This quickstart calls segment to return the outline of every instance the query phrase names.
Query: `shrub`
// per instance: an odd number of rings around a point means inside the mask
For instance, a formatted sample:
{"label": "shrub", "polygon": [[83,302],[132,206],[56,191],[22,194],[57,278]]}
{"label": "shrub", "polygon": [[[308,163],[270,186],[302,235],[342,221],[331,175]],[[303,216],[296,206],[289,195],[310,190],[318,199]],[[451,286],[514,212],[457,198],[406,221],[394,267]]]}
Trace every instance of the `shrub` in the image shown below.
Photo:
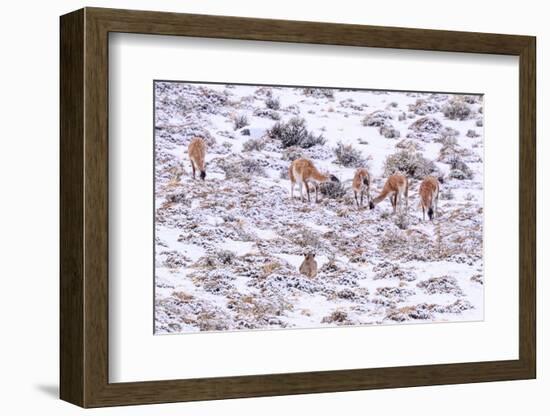
{"label": "shrub", "polygon": [[169,203],[176,203],[189,204],[189,202],[185,194],[183,193],[177,193],[173,194],[170,194],[166,196],[166,201]]}
{"label": "shrub", "polygon": [[380,287],[376,289],[376,294],[396,301],[404,301],[415,292],[410,289],[392,286],[390,287]]}
{"label": "shrub", "polygon": [[449,173],[449,177],[456,179],[462,180],[467,179],[472,179],[473,175],[472,171],[466,163],[458,155],[454,155],[450,160],[450,164],[451,170]]}
{"label": "shrub", "polygon": [[442,131],[443,127],[442,123],[436,118],[430,116],[426,116],[421,118],[417,120],[409,126],[409,129],[421,133],[439,133]]}
{"label": "shrub", "polygon": [[406,234],[403,232],[394,228],[389,228],[381,237],[379,243],[379,248],[383,250],[384,252],[389,253],[397,252],[404,247],[406,247],[408,242]]}
{"label": "shrub", "polygon": [[477,95],[463,95],[459,97],[465,102],[469,104],[476,104],[481,102],[481,96]]}
{"label": "shrub", "polygon": [[337,310],[336,310],[329,315],[322,318],[321,322],[324,323],[348,323],[350,322],[347,314],[345,311]]}
{"label": "shrub", "polygon": [[468,179],[468,178],[465,173],[461,170],[457,169],[451,169],[448,175],[450,178],[460,180],[464,180]]}
{"label": "shrub", "polygon": [[240,164],[244,173],[264,175],[265,173],[264,168],[260,162],[256,159],[243,159]]}
{"label": "shrub", "polygon": [[483,285],[484,284],[483,279],[483,275],[481,274],[476,274],[472,276],[471,275],[470,281]]}
{"label": "shrub", "polygon": [[233,122],[234,126],[234,130],[237,130],[242,128],[248,125],[249,124],[247,116],[244,114],[240,115],[238,115],[234,117]]}
{"label": "shrub", "polygon": [[302,90],[304,95],[309,96],[311,96],[317,98],[334,98],[334,93],[332,89],[320,88],[303,88]]}
{"label": "shrub", "polygon": [[317,145],[324,145],[326,141],[322,134],[317,136],[316,136],[310,132],[299,142],[300,147],[305,148],[311,148]]}
{"label": "shrub", "polygon": [[294,117],[287,122],[288,123],[279,122],[274,125],[268,132],[269,137],[280,140],[283,147],[286,148],[293,146],[298,146],[304,148],[310,148],[316,145],[322,145],[326,142],[322,135],[316,136],[307,130],[304,118]]}
{"label": "shrub", "polygon": [[320,185],[320,190],[321,194],[329,198],[334,199],[338,199],[343,197],[346,193],[346,187],[340,182],[327,181]]}
{"label": "shrub", "polygon": [[434,162],[423,157],[423,155],[419,152],[411,152],[403,150],[388,156],[384,164],[384,175],[389,176],[395,173],[400,172],[411,178],[422,179],[426,176],[430,175],[437,176],[441,176],[441,172]]}
{"label": "shrub", "polygon": [[235,253],[232,252],[228,250],[222,250],[216,253],[216,255],[217,259],[220,263],[225,265],[227,264],[231,264],[234,260],[236,256]]}
{"label": "shrub", "polygon": [[184,87],[185,94],[181,94],[176,98],[174,103],[182,113],[199,111],[210,114],[219,114],[222,107],[228,104],[229,100],[227,95],[204,86],[199,87],[189,86]]}
{"label": "shrub", "polygon": [[236,258],[236,254],[228,250],[219,250],[202,258],[202,262],[206,267],[211,268],[215,268],[220,265],[228,265],[234,263]]}
{"label": "shrub", "polygon": [[352,300],[356,299],[357,297],[356,293],[352,290],[348,288],[344,288],[336,292],[336,296],[341,299],[345,299]]}
{"label": "shrub", "polygon": [[417,99],[415,103],[408,106],[410,111],[418,115],[423,116],[429,114],[434,113],[440,110],[440,106],[437,103],[423,99]]}
{"label": "shrub", "polygon": [[254,151],[260,151],[264,149],[266,145],[265,141],[261,139],[250,139],[243,143],[243,151],[247,152]]}
{"label": "shrub", "polygon": [[297,146],[291,146],[291,147],[284,149],[282,153],[281,158],[283,160],[292,162],[293,161],[302,157],[304,157],[304,150],[301,148]]}
{"label": "shrub", "polygon": [[362,157],[362,153],[351,145],[345,145],[341,142],[338,142],[336,148],[334,148],[334,155],[335,153],[337,163],[345,167],[361,167],[364,163],[364,158]]}
{"label": "shrub", "polygon": [[466,134],[467,137],[471,138],[475,138],[481,136],[473,129],[469,129]]}
{"label": "shrub", "polygon": [[386,126],[381,126],[379,129],[379,133],[386,138],[391,139],[400,137],[400,131],[392,127]]}
{"label": "shrub", "polygon": [[241,130],[241,135],[246,136],[250,136],[250,129],[246,128],[248,129],[245,129]]}
{"label": "shrub", "polygon": [[267,108],[274,110],[279,110],[280,108],[280,102],[279,98],[273,97],[268,97],[265,102]]}
{"label": "shrub", "polygon": [[434,294],[452,294],[457,296],[461,296],[464,294],[459,285],[458,284],[457,279],[451,276],[443,276],[439,277],[433,277],[427,280],[421,281],[416,286],[426,291],[426,293],[433,295]]}
{"label": "shrub", "polygon": [[381,110],[377,110],[365,116],[362,122],[363,125],[369,127],[379,127],[384,126],[389,124],[387,120],[392,120],[393,118],[391,114],[385,111]]}
{"label": "shrub", "polygon": [[469,301],[462,299],[457,299],[454,303],[447,305],[434,305],[433,310],[439,313],[461,313],[467,310],[475,308]]}
{"label": "shrub", "polygon": [[373,267],[373,271],[375,274],[373,277],[374,280],[387,279],[392,279],[396,278],[402,281],[414,281],[416,278],[412,272],[403,269],[395,263],[390,261],[385,260]]}
{"label": "shrub", "polygon": [[446,163],[450,163],[453,157],[454,157],[460,153],[457,138],[454,136],[444,136],[439,139],[435,140],[443,145],[442,146],[439,152],[438,161]]}
{"label": "shrub", "polygon": [[400,141],[395,145],[396,148],[405,150],[409,152],[421,151],[422,150],[422,146],[415,141],[407,139],[404,139]]}
{"label": "shrub", "polygon": [[452,120],[458,119],[459,120],[464,120],[470,117],[472,111],[470,106],[461,98],[454,98],[449,100],[447,104],[443,106],[442,111],[444,115],[448,118]]}
{"label": "shrub", "polygon": [[425,303],[421,303],[414,306],[407,306],[396,309],[393,309],[388,312],[385,318],[391,320],[399,322],[410,320],[422,320],[433,319],[433,316],[430,310],[430,305]]}
{"label": "shrub", "polygon": [[439,198],[442,200],[453,200],[454,198],[454,194],[453,194],[451,189],[444,189],[440,191]]}
{"label": "shrub", "polygon": [[399,228],[403,230],[407,229],[409,226],[409,222],[408,215],[403,212],[399,212],[394,218],[394,224]]}
{"label": "shrub", "polygon": [[271,129],[267,130],[267,134],[270,138],[274,139],[278,139],[282,140],[281,138],[285,133],[285,123],[280,122],[276,122],[271,128]]}
{"label": "shrub", "polygon": [[483,119],[479,118],[481,119],[477,119],[476,122],[476,126],[478,127],[482,127],[483,125]]}
{"label": "shrub", "polygon": [[255,116],[269,118],[277,121],[281,118],[279,113],[276,111],[271,109],[265,108],[266,109],[260,108],[257,109],[253,111]]}
{"label": "shrub", "polygon": [[291,113],[295,115],[299,115],[301,112],[301,111],[299,106],[292,104],[294,105],[290,105],[285,108],[285,111]]}
{"label": "shrub", "polygon": [[226,179],[234,178],[236,179],[245,180],[250,178],[252,173],[253,174],[261,176],[265,176],[265,171],[264,167],[261,162],[255,159],[242,159],[236,160],[222,159],[220,163],[220,167],[224,172],[226,176]]}
{"label": "shrub", "polygon": [[459,131],[449,127],[444,127],[441,131],[439,135],[439,137],[435,138],[434,141],[445,144],[446,142],[453,141],[453,139],[456,145],[456,138],[460,133]]}
{"label": "shrub", "polygon": [[271,87],[262,86],[257,89],[256,88],[255,95],[261,96],[265,96],[270,97],[272,96],[272,91]]}
{"label": "shrub", "polygon": [[310,229],[303,227],[298,233],[294,235],[293,239],[295,243],[302,247],[306,248],[315,249],[319,249],[321,245],[321,241],[318,235]]}

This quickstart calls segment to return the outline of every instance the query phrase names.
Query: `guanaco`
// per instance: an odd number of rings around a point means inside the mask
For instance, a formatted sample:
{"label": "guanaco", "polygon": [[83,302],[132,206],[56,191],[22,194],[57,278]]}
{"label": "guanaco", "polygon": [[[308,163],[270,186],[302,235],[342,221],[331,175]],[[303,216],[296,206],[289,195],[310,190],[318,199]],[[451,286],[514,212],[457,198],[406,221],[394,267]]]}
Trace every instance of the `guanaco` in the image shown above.
{"label": "guanaco", "polygon": [[191,141],[188,147],[188,153],[192,168],[193,174],[193,179],[195,179],[196,170],[200,170],[200,177],[203,181],[206,176],[205,165],[206,145],[202,137],[194,137]]}
{"label": "guanaco", "polygon": [[338,178],[330,174],[321,174],[310,160],[304,158],[300,158],[292,162],[289,168],[289,175],[291,183],[291,199],[294,199],[294,186],[297,181],[299,187],[301,200],[304,201],[303,192],[303,185],[305,185],[308,201],[310,203],[310,191],[309,184],[313,185],[315,189],[315,200],[318,204],[318,192],[319,184],[329,181],[335,182],[339,182]]}
{"label": "guanaco", "polygon": [[[358,207],[363,206],[364,193],[366,193],[368,202],[370,202],[370,176],[367,169],[363,168],[358,168],[355,173],[352,184],[352,188],[354,192],[355,200]],[[358,198],[358,194],[360,194],[360,203]]]}
{"label": "guanaco", "polygon": [[426,210],[430,221],[437,215],[437,211],[439,195],[439,184],[438,179],[432,176],[429,176],[424,179],[420,185],[419,190],[420,200],[420,204],[422,208],[423,216],[423,220],[425,220],[425,216]]}
{"label": "guanaco", "polygon": [[303,256],[305,256],[304,260],[300,266],[299,269],[300,273],[305,275],[310,278],[314,278],[317,274],[317,263],[315,259],[315,253],[308,253]]}
{"label": "guanaco", "polygon": [[405,207],[408,208],[408,187],[409,187],[407,178],[401,174],[392,174],[387,180],[381,192],[377,197],[370,201],[369,207],[372,209],[380,202],[389,196],[393,208],[393,212],[395,215],[398,204],[401,211],[403,198],[405,198]]}

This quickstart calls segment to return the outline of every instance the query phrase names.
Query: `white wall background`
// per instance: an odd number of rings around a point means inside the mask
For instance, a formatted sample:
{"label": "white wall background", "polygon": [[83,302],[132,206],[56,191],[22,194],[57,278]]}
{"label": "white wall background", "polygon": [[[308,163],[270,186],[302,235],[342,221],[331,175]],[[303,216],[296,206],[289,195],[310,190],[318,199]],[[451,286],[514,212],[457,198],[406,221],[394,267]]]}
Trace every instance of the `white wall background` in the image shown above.
{"label": "white wall background", "polygon": [[56,0],[45,2],[20,1],[4,2],[0,16],[1,45],[0,88],[0,171],[2,199],[0,205],[0,275],[2,279],[0,309],[0,409],[4,415],[33,413],[63,415],[79,414],[83,410],[58,400],[58,86],[58,43],[58,16],[84,6],[96,6],[303,20],[536,35],[538,39],[538,157],[539,169],[538,192],[539,360],[537,380],[314,395],[147,406],[86,411],[90,414],[190,415],[235,414],[245,415],[316,414],[322,415],[379,413],[416,415],[513,414],[543,415],[549,411],[547,393],[550,386],[550,361],[546,359],[544,348],[549,333],[541,331],[549,311],[542,304],[550,295],[543,274],[543,244],[550,236],[548,222],[543,222],[542,212],[549,209],[548,192],[542,193],[549,170],[542,167],[544,162],[550,162],[550,146],[542,140],[545,103],[550,101],[550,90],[546,87],[545,62],[550,53],[550,30],[544,1],[528,0],[520,2],[463,0],[457,2],[394,0],[390,2],[361,2],[350,0],[334,2],[282,0],[268,2],[237,0],[223,2],[212,0],[175,1],[163,0],[80,1]]}

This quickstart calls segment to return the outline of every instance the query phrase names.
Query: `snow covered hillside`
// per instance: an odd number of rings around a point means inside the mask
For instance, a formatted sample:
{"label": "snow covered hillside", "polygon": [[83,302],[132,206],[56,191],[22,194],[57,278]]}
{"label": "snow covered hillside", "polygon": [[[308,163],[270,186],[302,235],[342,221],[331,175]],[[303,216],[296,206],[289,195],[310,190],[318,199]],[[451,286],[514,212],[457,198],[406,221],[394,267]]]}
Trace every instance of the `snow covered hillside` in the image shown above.
{"label": "snow covered hillside", "polygon": [[[285,87],[155,82],[155,325],[157,334],[210,331],[483,320],[483,96],[465,95]],[[362,209],[356,206],[351,185],[356,168],[367,167],[372,178],[371,197],[378,196],[388,176],[398,171],[407,175],[410,182],[408,213],[393,214],[389,198],[370,210],[367,201]],[[312,160],[320,171],[335,175],[341,182],[321,185],[320,203],[299,201],[299,191],[291,201],[288,171],[291,162],[301,156]],[[427,174],[441,179],[438,216],[432,221],[422,219],[418,193],[419,184]],[[206,179],[193,179],[186,147],[194,136],[202,136],[207,144]],[[298,272],[306,252],[315,252],[319,273],[312,279]]]}

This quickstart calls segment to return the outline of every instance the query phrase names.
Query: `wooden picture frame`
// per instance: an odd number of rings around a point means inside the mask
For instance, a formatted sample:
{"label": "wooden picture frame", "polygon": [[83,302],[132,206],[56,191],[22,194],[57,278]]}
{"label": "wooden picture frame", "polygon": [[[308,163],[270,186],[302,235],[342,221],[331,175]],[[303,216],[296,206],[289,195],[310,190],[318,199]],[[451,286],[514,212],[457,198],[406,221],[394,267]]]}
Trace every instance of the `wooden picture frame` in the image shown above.
{"label": "wooden picture frame", "polygon": [[[60,197],[60,395],[62,399],[83,407],[92,407],[345,391],[536,378],[536,373],[536,132],[536,42],[535,37],[508,35],[428,30],[246,18],[91,8],[86,8],[62,16],[60,22],[61,110]],[[108,34],[114,32],[339,45],[403,49],[512,55],[519,57],[520,74],[519,109],[520,200],[519,213],[519,359],[515,360],[348,370],[124,383],[110,383],[108,377],[108,140]]]}

